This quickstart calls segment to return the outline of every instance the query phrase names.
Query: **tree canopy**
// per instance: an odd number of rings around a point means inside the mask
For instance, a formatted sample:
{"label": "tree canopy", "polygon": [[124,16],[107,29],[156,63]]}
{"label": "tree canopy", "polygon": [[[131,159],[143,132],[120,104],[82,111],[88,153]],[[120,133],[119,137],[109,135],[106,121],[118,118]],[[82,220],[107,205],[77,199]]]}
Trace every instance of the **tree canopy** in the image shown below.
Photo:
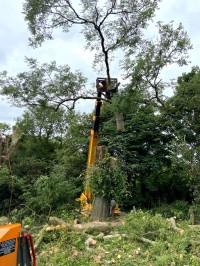
{"label": "tree canopy", "polygon": [[35,59],[27,58],[26,57],[26,61],[30,70],[30,71],[20,73],[15,76],[17,77],[9,77],[6,71],[2,72],[1,75],[0,85],[2,86],[2,94],[8,96],[14,106],[15,105],[21,107],[25,106],[31,107],[38,106],[38,105],[44,108],[50,107],[58,110],[61,105],[69,109],[74,107],[74,103],[78,100],[86,95],[85,87],[86,79],[81,72],[77,71],[74,73],[72,73],[68,65],[61,66],[57,66],[56,62],[46,63],[40,65]]}
{"label": "tree canopy", "polygon": [[110,1],[92,1],[86,0],[72,1],[68,0],[64,1],[51,1],[51,2],[44,0],[31,1],[27,0],[24,5],[25,18],[28,23],[29,29],[32,35],[31,40],[32,45],[36,45],[40,44],[47,39],[52,39],[53,35],[53,30],[60,27],[64,32],[68,32],[73,25],[81,25],[80,29],[86,40],[86,49],[95,50],[94,64],[97,65],[103,61],[108,79],[110,79],[110,62],[112,52],[119,48],[127,49],[134,49],[142,38],[142,30],[147,27],[149,21],[152,17],[159,1],[155,0],[135,1],[118,1],[114,0]]}

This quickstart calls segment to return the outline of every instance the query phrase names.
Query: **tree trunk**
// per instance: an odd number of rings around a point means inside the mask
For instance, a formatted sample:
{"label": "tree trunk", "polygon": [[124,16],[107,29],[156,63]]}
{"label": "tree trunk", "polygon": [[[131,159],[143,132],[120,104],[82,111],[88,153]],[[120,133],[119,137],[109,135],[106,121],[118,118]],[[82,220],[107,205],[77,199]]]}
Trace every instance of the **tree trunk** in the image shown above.
{"label": "tree trunk", "polygon": [[91,218],[93,220],[104,221],[108,219],[109,215],[109,207],[103,196],[98,195],[94,198],[93,209],[92,207]]}
{"label": "tree trunk", "polygon": [[12,154],[15,150],[19,142],[22,138],[24,135],[24,134],[17,126],[13,126],[12,131],[13,131],[12,134],[12,141],[10,146],[7,152],[7,156],[6,156],[7,158],[5,159],[9,160]]}
{"label": "tree trunk", "polygon": [[125,130],[124,121],[123,113],[117,113],[115,114],[117,129],[119,131],[124,131]]}
{"label": "tree trunk", "polygon": [[[98,194],[96,194],[95,198],[94,196],[94,201],[92,205],[91,219],[93,220],[104,221],[108,219],[109,215],[109,208],[108,204],[104,198],[104,197]],[[95,152],[96,162],[101,161],[104,159],[107,153],[107,147],[104,145],[100,146],[97,146]]]}

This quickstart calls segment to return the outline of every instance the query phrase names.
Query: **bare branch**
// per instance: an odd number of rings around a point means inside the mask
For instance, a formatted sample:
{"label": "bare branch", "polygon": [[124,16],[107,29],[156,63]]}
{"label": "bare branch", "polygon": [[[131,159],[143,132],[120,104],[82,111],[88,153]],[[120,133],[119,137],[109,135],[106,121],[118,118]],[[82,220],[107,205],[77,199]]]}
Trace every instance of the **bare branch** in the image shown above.
{"label": "bare branch", "polygon": [[111,101],[105,98],[99,97],[82,96],[81,96],[76,96],[78,97],[65,99],[57,103],[55,102],[57,104],[55,108],[56,112],[58,110],[60,106],[67,102],[71,101],[72,103],[72,107],[69,107],[65,106],[69,109],[73,109],[75,108],[75,104],[78,100],[83,99],[90,99],[94,100],[92,99],[100,100],[110,103],[111,103]]}

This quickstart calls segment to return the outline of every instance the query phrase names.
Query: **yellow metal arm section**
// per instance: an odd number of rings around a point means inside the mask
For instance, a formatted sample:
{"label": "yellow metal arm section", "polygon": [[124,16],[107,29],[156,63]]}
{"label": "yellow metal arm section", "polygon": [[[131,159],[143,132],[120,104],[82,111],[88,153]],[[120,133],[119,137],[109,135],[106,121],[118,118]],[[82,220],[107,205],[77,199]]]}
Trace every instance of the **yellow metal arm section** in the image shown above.
{"label": "yellow metal arm section", "polygon": [[88,155],[87,168],[85,179],[85,191],[84,193],[87,198],[88,202],[92,201],[91,200],[91,196],[90,179],[89,168],[94,164],[95,158],[95,150],[97,146],[98,142],[98,133],[93,130],[91,130],[90,137],[90,142]]}

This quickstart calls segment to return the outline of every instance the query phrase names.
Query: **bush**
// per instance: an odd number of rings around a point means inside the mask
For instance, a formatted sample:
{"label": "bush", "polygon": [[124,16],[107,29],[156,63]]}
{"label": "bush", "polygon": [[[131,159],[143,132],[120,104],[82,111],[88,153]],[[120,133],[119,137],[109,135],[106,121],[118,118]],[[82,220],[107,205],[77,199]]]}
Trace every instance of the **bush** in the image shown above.
{"label": "bush", "polygon": [[30,191],[23,195],[26,201],[26,205],[32,209],[38,214],[46,215],[50,215],[52,212],[56,212],[57,209],[63,208],[65,205],[65,209],[72,210],[75,205],[75,199],[76,195],[79,191],[79,187],[77,189],[73,181],[69,179],[67,181],[65,177],[58,173],[53,173],[49,176],[40,176],[34,184],[31,194]]}
{"label": "bush", "polygon": [[164,204],[160,206],[162,207],[158,207],[151,210],[151,213],[154,214],[158,213],[162,215],[163,217],[167,218],[174,217],[174,216],[178,219],[183,220],[187,220],[188,218],[189,207],[189,203],[185,201],[180,201],[178,200],[171,204]]}

